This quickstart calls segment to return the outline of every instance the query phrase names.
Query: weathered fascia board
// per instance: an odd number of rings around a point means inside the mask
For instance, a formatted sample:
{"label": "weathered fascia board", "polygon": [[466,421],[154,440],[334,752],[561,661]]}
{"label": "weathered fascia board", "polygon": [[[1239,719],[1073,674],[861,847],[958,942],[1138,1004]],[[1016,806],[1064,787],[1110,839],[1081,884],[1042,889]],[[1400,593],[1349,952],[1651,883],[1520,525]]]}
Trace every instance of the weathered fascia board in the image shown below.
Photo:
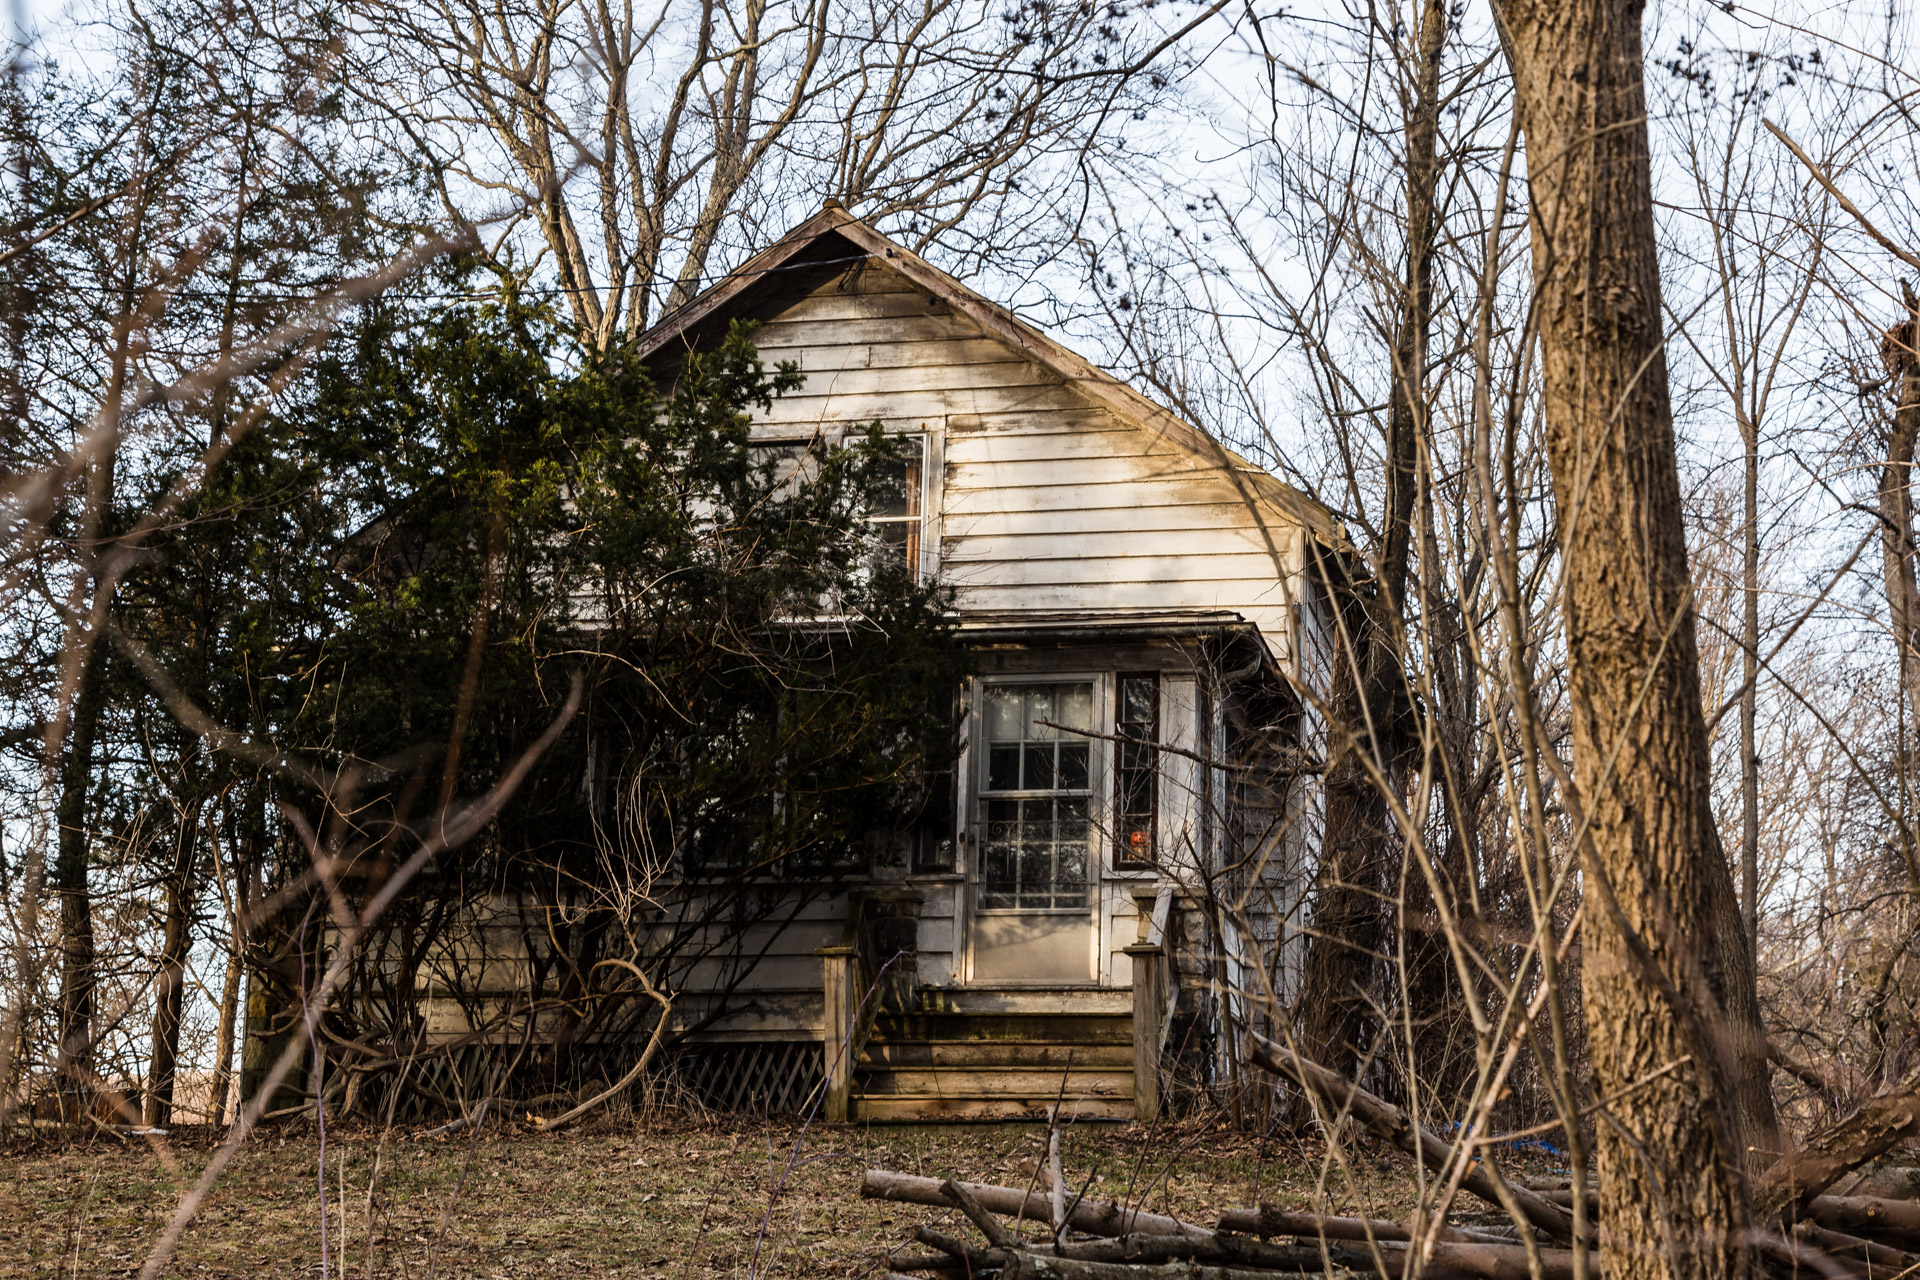
{"label": "weathered fascia board", "polygon": [[[955,583],[958,612],[1011,610],[1109,612],[1126,609],[1156,610],[1195,604],[1187,595],[1174,600],[1165,583],[1126,583],[1009,587],[987,582],[972,585]],[[1285,626],[1289,612],[1282,601],[1250,604],[1233,598],[1223,588],[1212,593],[1217,597],[1201,604],[1236,611],[1259,628],[1266,643],[1276,655],[1285,656],[1289,642]],[[1271,590],[1271,578],[1257,585]]]}
{"label": "weathered fascia board", "polygon": [[[1175,676],[1196,674],[1206,666],[1201,656],[1188,647],[1172,644],[1141,643],[1108,646],[1072,645],[1073,664],[1090,669],[1141,671],[1156,671]],[[988,675],[1027,674],[1043,675],[1058,672],[1062,663],[1061,650],[1049,647],[1035,648],[1018,647],[988,650],[978,655],[979,671]],[[975,633],[968,637],[991,643],[991,637]]]}

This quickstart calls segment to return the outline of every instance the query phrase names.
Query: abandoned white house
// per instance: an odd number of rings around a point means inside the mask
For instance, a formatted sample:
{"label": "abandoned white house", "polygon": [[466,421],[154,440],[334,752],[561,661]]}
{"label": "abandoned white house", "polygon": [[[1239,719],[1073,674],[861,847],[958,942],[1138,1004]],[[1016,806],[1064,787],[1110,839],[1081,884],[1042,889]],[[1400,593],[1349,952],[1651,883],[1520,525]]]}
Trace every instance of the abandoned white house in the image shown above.
{"label": "abandoned white house", "polygon": [[664,370],[744,317],[767,360],[796,362],[806,382],[755,419],[755,443],[786,448],[878,422],[905,439],[912,459],[904,503],[875,517],[896,527],[898,553],[950,586],[977,672],[961,695],[962,749],[948,795],[935,800],[951,826],[898,865],[835,886],[753,940],[757,961],[716,1006],[683,987],[676,1010],[721,1097],[824,1089],[832,1118],[990,1118],[1040,1114],[1062,1097],[1073,1115],[1122,1118],[1156,1110],[1175,1061],[1203,1075],[1231,1067],[1231,1023],[1248,994],[1287,994],[1297,962],[1299,911],[1319,832],[1312,690],[1327,665],[1328,611],[1310,564],[1340,536],[1324,508],[832,204],[642,337],[641,355]]}

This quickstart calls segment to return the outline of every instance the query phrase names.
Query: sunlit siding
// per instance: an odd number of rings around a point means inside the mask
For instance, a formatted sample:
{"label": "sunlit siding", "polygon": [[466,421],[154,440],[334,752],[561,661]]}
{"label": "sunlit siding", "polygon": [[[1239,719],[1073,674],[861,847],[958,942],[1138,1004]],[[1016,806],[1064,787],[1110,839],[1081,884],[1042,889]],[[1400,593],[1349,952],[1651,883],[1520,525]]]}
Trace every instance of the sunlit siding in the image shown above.
{"label": "sunlit siding", "polygon": [[890,429],[924,435],[929,441],[928,555],[966,613],[1231,609],[1257,624],[1277,653],[1286,654],[1295,615],[1301,534],[1284,514],[1244,492],[1228,456],[1207,458],[1087,400],[1064,378],[1026,356],[1014,343],[987,333],[884,266],[870,265],[805,293],[764,306],[757,341],[767,359],[796,362],[807,381],[757,418],[764,436],[785,438],[840,431],[878,419]]}

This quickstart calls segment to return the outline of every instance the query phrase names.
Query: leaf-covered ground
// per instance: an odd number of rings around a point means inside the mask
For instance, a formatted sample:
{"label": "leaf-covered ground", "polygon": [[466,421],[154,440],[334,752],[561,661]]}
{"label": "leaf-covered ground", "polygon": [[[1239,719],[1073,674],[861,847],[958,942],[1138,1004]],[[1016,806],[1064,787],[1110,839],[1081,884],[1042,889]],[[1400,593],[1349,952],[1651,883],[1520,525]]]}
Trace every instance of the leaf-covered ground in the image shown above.
{"label": "leaf-covered ground", "polygon": [[[787,1122],[699,1122],[670,1117],[555,1136],[493,1128],[479,1135],[420,1139],[368,1130],[329,1131],[324,1158],[329,1277],[629,1277],[633,1280],[878,1276],[888,1249],[907,1242],[915,1225],[948,1217],[943,1211],[860,1199],[860,1176],[869,1165],[1026,1186],[1045,1143],[1043,1126],[1003,1125],[800,1128]],[[213,1136],[176,1135],[167,1149],[109,1138],[0,1147],[0,1278],[137,1275],[163,1228],[213,1154]],[[1069,1183],[1152,1210],[1207,1222],[1223,1208],[1264,1200],[1296,1208],[1310,1201],[1319,1167],[1295,1147],[1197,1120],[1171,1126],[1083,1125],[1066,1129],[1063,1150]],[[264,1132],[231,1164],[186,1232],[165,1274],[174,1276],[321,1275],[320,1148],[311,1126]],[[1344,1210],[1392,1211],[1405,1191],[1404,1174],[1369,1156],[1359,1180],[1336,1194]]]}

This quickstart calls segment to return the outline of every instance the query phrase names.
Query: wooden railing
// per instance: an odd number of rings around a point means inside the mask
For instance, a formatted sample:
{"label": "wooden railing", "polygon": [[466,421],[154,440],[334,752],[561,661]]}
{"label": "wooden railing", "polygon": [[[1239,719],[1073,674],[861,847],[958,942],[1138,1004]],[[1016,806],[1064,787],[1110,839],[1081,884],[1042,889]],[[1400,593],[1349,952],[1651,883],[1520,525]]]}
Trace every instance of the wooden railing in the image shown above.
{"label": "wooden railing", "polygon": [[825,1092],[822,1114],[829,1122],[844,1122],[851,1117],[852,1081],[870,1032],[884,1008],[902,1009],[912,1001],[915,982],[914,941],[921,895],[912,889],[851,890],[841,942],[815,951],[822,958],[824,1006],[822,1028]]}
{"label": "wooden railing", "polygon": [[1166,934],[1175,895],[1171,886],[1144,886],[1134,894],[1139,931],[1136,941],[1124,950],[1132,961],[1134,1090],[1136,1121],[1150,1121],[1158,1118],[1161,1095],[1160,1069],[1166,1040],[1171,1028],[1171,1008],[1178,991]]}
{"label": "wooden railing", "polygon": [[823,1119],[836,1124],[849,1120],[853,1072],[864,1046],[862,1012],[871,983],[863,947],[865,896],[856,890],[849,894],[848,912],[841,942],[815,950],[823,965],[823,997],[822,1040],[824,1088]]}

